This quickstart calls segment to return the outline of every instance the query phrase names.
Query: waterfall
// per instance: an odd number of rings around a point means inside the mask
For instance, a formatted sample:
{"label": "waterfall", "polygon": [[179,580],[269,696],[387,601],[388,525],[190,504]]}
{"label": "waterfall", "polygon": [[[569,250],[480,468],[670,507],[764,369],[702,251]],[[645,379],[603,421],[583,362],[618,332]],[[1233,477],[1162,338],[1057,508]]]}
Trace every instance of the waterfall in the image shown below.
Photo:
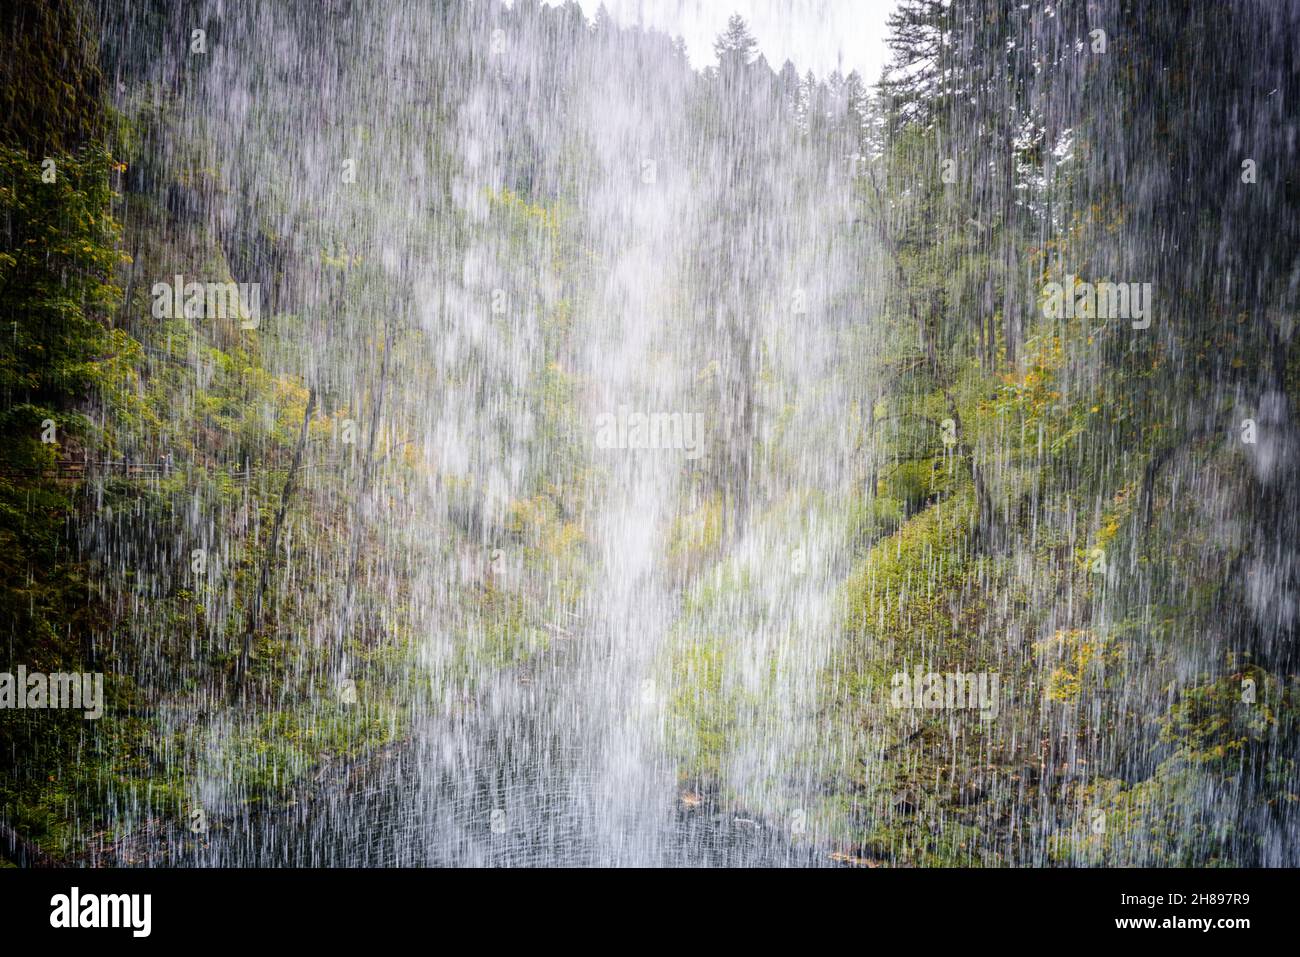
{"label": "waterfall", "polygon": [[1238,12],[1195,0],[1184,18],[1155,4],[749,2],[730,18],[680,4],[511,1],[50,0],[8,32],[67,53],[57,65],[17,50],[0,170],[0,278],[13,318],[0,326],[0,409],[12,439],[0,462],[6,651],[0,669],[0,749],[16,758],[0,779],[0,833],[24,860],[200,866],[1123,866],[1295,864],[1296,489],[1293,466],[1294,158],[1294,3]]}

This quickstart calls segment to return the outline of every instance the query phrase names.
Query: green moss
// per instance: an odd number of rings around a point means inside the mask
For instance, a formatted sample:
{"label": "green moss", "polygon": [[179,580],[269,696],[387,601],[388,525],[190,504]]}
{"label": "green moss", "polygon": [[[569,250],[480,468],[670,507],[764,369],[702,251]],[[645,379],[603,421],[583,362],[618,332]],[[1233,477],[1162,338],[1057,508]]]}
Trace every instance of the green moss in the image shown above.
{"label": "green moss", "polygon": [[323,761],[354,758],[397,739],[404,722],[397,708],[372,702],[367,684],[357,682],[357,705],[344,704],[332,688],[323,688],[313,704],[272,712],[255,723],[222,736],[216,769],[228,775],[249,802],[268,803],[282,802],[309,783],[311,775]]}
{"label": "green moss", "polygon": [[676,517],[668,534],[667,557],[669,562],[679,573],[688,574],[698,570],[710,561],[716,559],[721,543],[723,524],[723,502],[721,493],[715,493],[692,511]]}
{"label": "green moss", "polygon": [[975,516],[974,495],[968,484],[959,493],[909,519],[893,534],[875,544],[848,581],[848,628],[851,636],[907,636],[913,642],[941,643],[962,635],[962,624],[954,614],[954,602],[963,592],[962,586],[972,560],[971,533]]}
{"label": "green moss", "polygon": [[692,778],[715,778],[720,774],[722,761],[737,725],[737,701],[723,692],[724,656],[721,642],[715,638],[693,640],[678,647],[671,660],[671,674],[674,685],[670,706],[672,716],[670,748],[679,757],[683,774]]}

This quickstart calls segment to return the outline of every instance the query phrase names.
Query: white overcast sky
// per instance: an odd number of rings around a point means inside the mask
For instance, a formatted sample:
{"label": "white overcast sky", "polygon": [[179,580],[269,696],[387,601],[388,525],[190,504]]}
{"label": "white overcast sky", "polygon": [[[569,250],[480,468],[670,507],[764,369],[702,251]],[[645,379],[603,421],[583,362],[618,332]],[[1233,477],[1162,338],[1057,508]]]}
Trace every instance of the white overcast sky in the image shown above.
{"label": "white overcast sky", "polygon": [[[724,30],[730,14],[739,13],[748,23],[762,53],[775,71],[789,58],[803,75],[810,69],[821,79],[837,68],[844,74],[856,69],[869,85],[877,80],[888,53],[885,43],[887,17],[896,0],[603,0],[609,13],[619,24],[636,24],[684,38],[693,67],[701,68],[714,62],[713,41]],[[588,18],[594,17],[602,0],[578,0]]]}

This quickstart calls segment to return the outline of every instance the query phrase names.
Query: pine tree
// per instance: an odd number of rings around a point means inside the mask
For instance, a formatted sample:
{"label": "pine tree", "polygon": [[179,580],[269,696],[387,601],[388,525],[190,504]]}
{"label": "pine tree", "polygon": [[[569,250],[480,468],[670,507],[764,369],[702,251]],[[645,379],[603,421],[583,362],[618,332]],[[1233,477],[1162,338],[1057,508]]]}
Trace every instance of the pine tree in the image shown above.
{"label": "pine tree", "polygon": [[726,30],[715,40],[714,49],[719,61],[720,68],[731,66],[744,66],[749,64],[753,58],[757,49],[757,41],[750,33],[744,19],[738,14],[734,14],[729,18]]}

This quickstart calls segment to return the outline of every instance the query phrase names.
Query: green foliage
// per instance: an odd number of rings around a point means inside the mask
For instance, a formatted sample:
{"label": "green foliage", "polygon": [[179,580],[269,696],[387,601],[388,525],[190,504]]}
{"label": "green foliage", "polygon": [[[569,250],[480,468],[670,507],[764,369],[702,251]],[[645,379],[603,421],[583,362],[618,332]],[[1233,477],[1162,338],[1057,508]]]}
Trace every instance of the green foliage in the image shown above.
{"label": "green foliage", "polygon": [[91,21],[79,0],[46,0],[40,3],[17,3],[0,6],[0,144],[20,145],[38,155],[69,154],[90,139],[102,138],[104,123],[103,78],[97,64],[96,46],[87,29]]}
{"label": "green foliage", "polygon": [[[0,261],[0,425],[7,439],[0,448],[0,624],[7,638],[0,670],[12,671],[19,662],[34,670],[53,672],[76,669],[87,663],[85,640],[102,617],[85,563],[74,551],[67,532],[78,512],[74,486],[54,476],[60,460],[71,456],[87,437],[87,422],[77,405],[106,380],[108,352],[124,344],[121,336],[109,331],[106,320],[119,295],[113,280],[119,229],[109,212],[111,158],[101,149],[88,146],[76,155],[55,155],[55,182],[42,182],[41,164],[9,146],[0,146],[0,219],[5,225]],[[93,731],[78,714],[5,710],[0,716],[0,750],[19,757],[13,777],[0,781],[0,803],[13,804],[16,792],[37,787],[77,754]]]}
{"label": "green foliage", "polygon": [[110,335],[106,320],[121,295],[112,280],[120,256],[116,247],[121,230],[109,211],[112,194],[108,179],[114,160],[100,148],[88,147],[75,156],[56,156],[55,182],[41,182],[41,165],[11,147],[0,147],[0,214],[5,222],[4,251],[0,253],[0,326],[0,392],[9,407],[20,401],[60,411],[86,396],[89,389],[102,378],[101,365],[120,342]]}

